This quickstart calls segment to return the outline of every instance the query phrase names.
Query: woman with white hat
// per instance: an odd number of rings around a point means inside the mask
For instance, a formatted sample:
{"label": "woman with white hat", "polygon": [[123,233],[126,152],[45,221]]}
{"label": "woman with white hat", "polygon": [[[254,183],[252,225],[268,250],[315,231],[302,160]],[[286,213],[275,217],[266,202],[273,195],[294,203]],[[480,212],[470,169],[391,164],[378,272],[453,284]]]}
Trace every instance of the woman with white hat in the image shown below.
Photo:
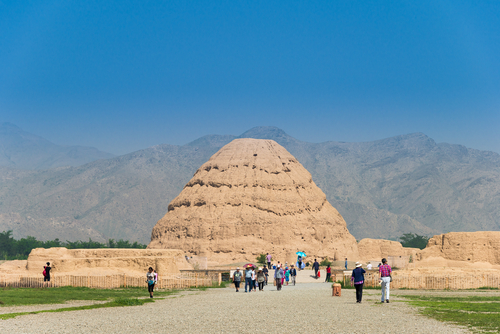
{"label": "woman with white hat", "polygon": [[357,303],[361,303],[362,299],[362,294],[364,279],[364,274],[366,271],[362,268],[362,264],[360,262],[356,262],[356,268],[353,270],[351,278],[351,285],[353,282],[356,290],[356,301]]}

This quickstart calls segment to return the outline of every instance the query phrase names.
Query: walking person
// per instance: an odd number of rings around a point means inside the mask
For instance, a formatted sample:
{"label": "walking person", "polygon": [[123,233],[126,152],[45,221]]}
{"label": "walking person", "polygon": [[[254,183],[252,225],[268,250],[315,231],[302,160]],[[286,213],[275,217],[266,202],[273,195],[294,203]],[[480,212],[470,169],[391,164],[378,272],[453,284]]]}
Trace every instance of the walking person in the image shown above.
{"label": "walking person", "polygon": [[242,274],[240,271],[239,267],[237,267],[235,272],[233,274],[232,280],[235,286],[236,292],[239,292],[239,290],[241,282]]}
{"label": "walking person", "polygon": [[147,274],[148,291],[150,295],[150,298],[153,298],[154,287],[155,285],[154,275],[154,271],[152,267],[149,267]]}
{"label": "walking person", "polygon": [[289,285],[290,275],[290,271],[291,270],[287,269],[285,271],[285,279],[287,287]]}
{"label": "walking person", "polygon": [[282,268],[280,267],[282,266],[277,266],[277,267],[274,274],[274,278],[276,283],[277,289],[279,291],[281,291],[282,284],[282,280],[284,273]]}
{"label": "walking person", "polygon": [[379,271],[381,283],[381,302],[384,303],[384,301],[389,304],[390,287],[390,283],[392,279],[391,275],[392,271],[392,268],[387,264],[387,260],[384,258],[382,260],[382,264],[379,268]]}
{"label": "walking person", "polygon": [[248,292],[248,288],[250,288],[250,293],[252,289],[252,272],[250,269],[250,267],[247,267],[245,271],[245,292]]}
{"label": "walking person", "polygon": [[318,278],[319,264],[317,261],[317,259],[314,259],[313,268],[315,272],[315,276],[316,280]]}
{"label": "walking person", "polygon": [[[47,261],[46,266],[42,267],[44,268],[43,273],[44,279],[44,286],[45,284],[50,285],[50,272],[52,268],[50,266],[50,262],[48,262]],[[45,283],[45,282],[49,282],[47,283]]]}
{"label": "walking person", "polygon": [[294,265],[291,266],[290,274],[292,282],[292,283],[295,287],[297,273],[296,268],[295,270]]}
{"label": "walking person", "polygon": [[264,286],[266,278],[265,279],[265,275],[262,269],[263,268],[259,268],[258,272],[257,273],[257,281],[259,289],[259,291],[263,291]]}
{"label": "walking person", "polygon": [[301,270],[302,266],[302,257],[300,256],[298,256],[297,261],[298,269]]}
{"label": "walking person", "polygon": [[268,266],[268,268],[271,268],[271,264],[272,256],[268,253],[267,252],[266,259]]}
{"label": "walking person", "polygon": [[352,273],[351,278],[351,285],[353,282],[356,290],[356,301],[357,303],[361,303],[362,299],[363,286],[364,282],[364,274],[366,271],[362,268],[362,264],[360,262],[356,262],[356,266]]}
{"label": "walking person", "polygon": [[[252,282],[252,286],[255,293],[257,290],[257,277],[256,272],[254,267],[252,267],[252,272],[251,276]],[[253,289],[250,289],[250,293],[252,290]]]}
{"label": "walking person", "polygon": [[329,264],[326,269],[326,273],[327,273],[326,277],[325,282],[330,282],[331,274],[331,269],[330,264]]}
{"label": "walking person", "polygon": [[265,276],[265,285],[269,284],[268,283],[268,280],[269,272],[265,265],[264,264],[263,271],[263,272]]}
{"label": "walking person", "polygon": [[347,270],[348,266],[348,262],[346,257],[345,259],[345,270]]}

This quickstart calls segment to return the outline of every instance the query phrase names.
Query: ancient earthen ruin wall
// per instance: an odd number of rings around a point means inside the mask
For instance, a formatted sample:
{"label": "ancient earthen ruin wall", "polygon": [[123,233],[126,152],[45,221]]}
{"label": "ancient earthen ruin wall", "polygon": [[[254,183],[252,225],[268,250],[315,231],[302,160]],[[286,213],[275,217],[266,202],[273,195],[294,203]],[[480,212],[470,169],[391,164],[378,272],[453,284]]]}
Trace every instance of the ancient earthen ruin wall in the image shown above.
{"label": "ancient earthen ruin wall", "polygon": [[394,257],[403,256],[407,257],[412,256],[412,259],[414,259],[416,254],[421,249],[413,248],[404,248],[400,242],[380,239],[374,239],[366,238],[359,241],[358,246],[358,250],[360,255],[360,259],[364,261],[371,261],[375,260],[378,262],[380,262],[382,258]]}
{"label": "ancient earthen ruin wall", "polygon": [[30,274],[35,273],[41,273],[46,262],[50,262],[53,269],[53,273],[75,273],[99,275],[100,274],[116,274],[127,273],[131,275],[144,274],[150,266],[156,269],[159,274],[164,274],[178,273],[180,269],[185,269],[187,263],[184,259],[184,253],[179,250],[163,249],[165,250],[143,249],[68,249],[61,247],[47,249],[39,248],[32,250],[28,258],[26,268]]}
{"label": "ancient earthen ruin wall", "polygon": [[328,257],[332,259],[359,258],[355,239],[348,231],[344,220],[337,210],[330,205],[325,195],[314,183],[310,174],[287,150],[272,140],[237,139],[225,146],[200,167],[178,196],[168,205],[168,213],[157,223],[152,232],[152,239],[148,249],[171,248],[181,249],[189,254],[205,256],[223,263],[229,263],[237,261],[255,261],[256,256],[261,253],[271,253],[276,260],[293,262],[296,258],[295,251],[304,251],[309,255],[308,259]]}
{"label": "ancient earthen ruin wall", "polygon": [[432,257],[440,257],[449,260],[469,262],[487,262],[491,264],[500,265],[500,232],[496,231],[491,231],[487,232],[451,232],[446,234],[436,235],[429,240],[427,247],[418,254],[418,259],[423,260]]}

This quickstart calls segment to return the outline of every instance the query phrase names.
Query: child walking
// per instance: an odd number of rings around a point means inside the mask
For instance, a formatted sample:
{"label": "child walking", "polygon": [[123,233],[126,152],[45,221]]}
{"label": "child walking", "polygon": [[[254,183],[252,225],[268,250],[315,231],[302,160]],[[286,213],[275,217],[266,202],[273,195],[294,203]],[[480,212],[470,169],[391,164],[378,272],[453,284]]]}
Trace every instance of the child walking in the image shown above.
{"label": "child walking", "polygon": [[288,268],[285,272],[285,277],[287,287],[289,285],[290,275],[290,271]]}

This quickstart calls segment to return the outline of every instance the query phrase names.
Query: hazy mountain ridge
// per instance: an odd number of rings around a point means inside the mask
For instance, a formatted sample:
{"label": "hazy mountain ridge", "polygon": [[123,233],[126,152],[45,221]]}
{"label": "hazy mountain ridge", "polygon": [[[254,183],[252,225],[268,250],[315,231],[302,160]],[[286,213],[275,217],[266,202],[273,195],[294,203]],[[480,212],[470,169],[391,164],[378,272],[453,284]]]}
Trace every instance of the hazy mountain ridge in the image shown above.
{"label": "hazy mountain ridge", "polygon": [[115,155],[104,152],[92,147],[76,146],[59,146],[43,138],[27,132],[12,124],[8,123],[4,123],[0,125],[0,166],[4,166],[21,169],[32,170],[46,169],[63,166],[78,166],[95,160],[112,158]]}
{"label": "hazy mountain ridge", "polygon": [[[351,233],[358,239],[365,237],[395,238],[406,232],[425,234],[455,231],[500,230],[500,156],[496,153],[469,149],[459,145],[437,144],[430,138],[420,133],[399,136],[371,142],[361,143],[326,142],[317,144],[302,142],[286,134],[283,130],[271,127],[259,127],[250,130],[238,137],[273,139],[290,151],[311,173],[315,182],[325,193],[329,201],[344,217]],[[160,145],[110,159],[95,161],[79,167],[64,167],[42,171],[18,171],[0,167],[0,230],[13,229],[15,236],[34,235],[41,238],[82,239],[89,238],[120,238],[148,242],[153,225],[166,213],[168,204],[177,195],[199,167],[222,146],[237,137],[229,135],[223,136],[214,135],[202,137],[184,146]]]}

